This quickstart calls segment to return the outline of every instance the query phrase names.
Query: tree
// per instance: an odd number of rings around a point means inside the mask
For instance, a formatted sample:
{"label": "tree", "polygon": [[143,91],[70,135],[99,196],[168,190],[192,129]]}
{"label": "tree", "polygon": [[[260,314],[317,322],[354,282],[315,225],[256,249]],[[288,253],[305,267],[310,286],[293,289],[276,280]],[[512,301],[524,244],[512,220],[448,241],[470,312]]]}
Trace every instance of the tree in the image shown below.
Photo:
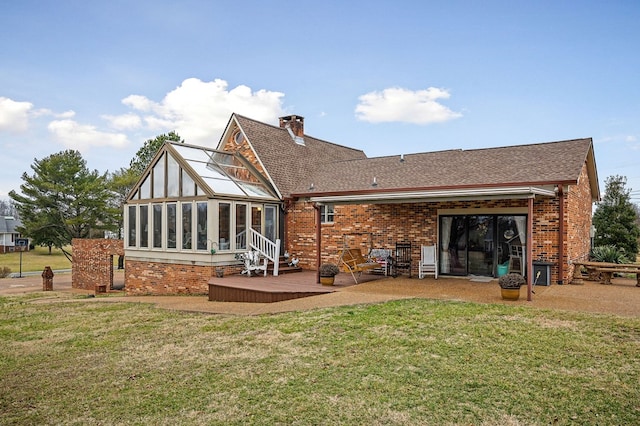
{"label": "tree", "polygon": [[18,214],[17,209],[14,201],[12,200],[7,201],[3,200],[0,200],[0,216],[8,216],[16,218],[18,217]]}
{"label": "tree", "polygon": [[634,261],[638,251],[638,239],[640,232],[637,222],[636,210],[630,200],[630,189],[626,188],[626,178],[618,175],[607,178],[606,183],[605,194],[602,200],[598,205],[593,217],[593,224],[596,229],[594,242],[595,246],[611,245],[623,249],[626,255]]}
{"label": "tree", "polygon": [[130,168],[133,173],[140,176],[148,165],[149,165],[153,158],[165,141],[181,142],[185,143],[175,131],[172,131],[167,134],[163,134],[156,137],[156,138],[147,140],[137,152],[135,157],[130,161]]}
{"label": "tree", "polygon": [[49,247],[50,253],[52,247],[60,248],[70,260],[71,255],[63,248],[71,243],[72,238],[88,238],[93,230],[115,229],[113,225],[118,212],[109,205],[110,194],[107,187],[106,174],[100,175],[96,170],[89,171],[84,160],[78,151],[66,150],[40,160],[36,159],[31,167],[34,172],[31,176],[25,172],[22,176],[21,195],[13,190],[8,194],[15,202],[22,221],[20,232],[31,238],[34,244]]}

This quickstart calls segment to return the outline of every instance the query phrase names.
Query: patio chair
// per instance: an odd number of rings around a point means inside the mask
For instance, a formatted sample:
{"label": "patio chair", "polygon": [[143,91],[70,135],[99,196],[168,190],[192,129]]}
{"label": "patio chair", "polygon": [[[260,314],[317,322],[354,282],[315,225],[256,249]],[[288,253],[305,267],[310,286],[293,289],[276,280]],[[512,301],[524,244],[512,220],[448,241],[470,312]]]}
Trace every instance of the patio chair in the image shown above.
{"label": "patio chair", "polygon": [[522,245],[513,245],[509,244],[509,272],[519,272],[523,276],[525,276],[525,259],[524,250]]}
{"label": "patio chair", "polygon": [[427,274],[433,274],[435,279],[439,278],[438,277],[437,258],[437,254],[436,245],[429,246],[421,246],[421,257],[419,265],[419,279],[423,279]]}
{"label": "patio chair", "polygon": [[380,264],[369,259],[363,257],[361,250],[358,248],[353,249],[346,249],[342,251],[339,260],[339,262],[345,272],[350,272],[356,284],[358,283],[356,275],[359,277],[363,271],[366,271],[380,268]]}
{"label": "patio chair", "polygon": [[393,259],[393,263],[394,271],[393,275],[396,276],[402,271],[408,271],[409,277],[411,277],[411,243],[397,242],[395,250],[395,258]]}

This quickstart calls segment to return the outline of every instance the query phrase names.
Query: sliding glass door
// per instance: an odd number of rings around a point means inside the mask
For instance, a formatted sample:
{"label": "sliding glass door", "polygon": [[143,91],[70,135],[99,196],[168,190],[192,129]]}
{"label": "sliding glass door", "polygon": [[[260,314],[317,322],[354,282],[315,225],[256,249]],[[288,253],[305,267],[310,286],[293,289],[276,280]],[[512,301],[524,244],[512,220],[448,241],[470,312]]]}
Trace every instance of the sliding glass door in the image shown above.
{"label": "sliding glass door", "polygon": [[501,275],[509,271],[518,271],[524,275],[526,263],[524,257],[526,250],[526,215],[450,215],[440,216],[439,223],[439,269],[442,275],[465,275],[496,276]]}

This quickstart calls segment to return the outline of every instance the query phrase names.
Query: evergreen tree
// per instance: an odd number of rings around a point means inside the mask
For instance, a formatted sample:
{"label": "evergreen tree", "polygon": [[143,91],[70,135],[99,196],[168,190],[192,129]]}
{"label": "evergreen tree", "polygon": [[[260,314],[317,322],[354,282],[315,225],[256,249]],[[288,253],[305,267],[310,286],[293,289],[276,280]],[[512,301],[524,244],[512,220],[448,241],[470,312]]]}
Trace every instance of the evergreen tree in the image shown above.
{"label": "evergreen tree", "polygon": [[130,170],[139,177],[143,172],[165,141],[184,142],[175,131],[172,131],[167,134],[163,134],[156,137],[154,139],[150,139],[144,142],[143,146],[138,150],[135,156],[130,163]]}
{"label": "evergreen tree", "polygon": [[40,160],[36,159],[31,167],[35,173],[31,176],[25,172],[22,176],[21,194],[11,190],[9,196],[15,201],[22,223],[21,232],[32,239],[33,244],[62,249],[67,257],[72,257],[63,248],[71,243],[72,238],[89,238],[92,231],[114,229],[118,212],[109,205],[110,194],[107,187],[106,174],[101,175],[95,170],[90,172],[86,166],[86,162],[78,151],[66,150]]}
{"label": "evergreen tree", "polygon": [[626,188],[626,178],[618,175],[607,178],[606,183],[605,194],[601,202],[599,202],[593,217],[593,224],[596,229],[594,244],[598,246],[610,245],[624,250],[626,256],[635,261],[638,250],[638,240],[640,232],[637,222],[636,210],[630,200],[630,189]]}

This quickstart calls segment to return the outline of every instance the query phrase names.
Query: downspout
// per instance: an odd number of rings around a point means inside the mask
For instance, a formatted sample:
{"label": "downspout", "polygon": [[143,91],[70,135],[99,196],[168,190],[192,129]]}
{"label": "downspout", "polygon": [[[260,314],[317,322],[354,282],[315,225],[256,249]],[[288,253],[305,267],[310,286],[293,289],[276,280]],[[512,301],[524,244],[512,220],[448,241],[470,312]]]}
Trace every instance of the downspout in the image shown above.
{"label": "downspout", "polygon": [[534,202],[534,198],[528,198],[527,233],[527,257],[526,255],[527,262],[526,266],[527,272],[527,301],[532,301],[532,297],[533,267],[533,262],[532,258],[533,254],[533,222]]}
{"label": "downspout", "polygon": [[321,211],[320,207],[317,203],[313,203],[313,207],[316,211],[315,219],[316,223],[316,283],[320,283],[320,273],[319,268],[320,270],[321,256]]}
{"label": "downspout", "polygon": [[564,222],[565,224],[564,213],[564,192],[562,184],[558,184],[559,210],[559,229],[558,242],[559,246],[558,251],[558,284],[563,286],[564,266],[564,246],[564,235],[565,229]]}

